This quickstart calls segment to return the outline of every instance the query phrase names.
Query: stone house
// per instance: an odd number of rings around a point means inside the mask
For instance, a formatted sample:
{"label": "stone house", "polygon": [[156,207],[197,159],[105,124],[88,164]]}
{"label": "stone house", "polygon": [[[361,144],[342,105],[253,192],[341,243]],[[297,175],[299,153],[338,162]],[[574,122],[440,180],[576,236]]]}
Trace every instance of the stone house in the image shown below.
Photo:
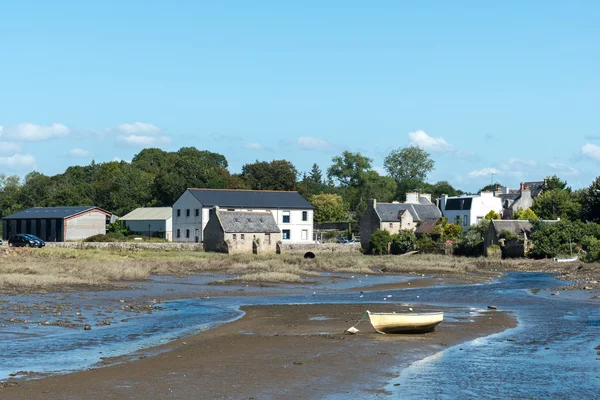
{"label": "stone house", "polygon": [[510,189],[506,187],[499,187],[495,194],[497,197],[501,198],[502,202],[503,211],[502,215],[503,219],[509,220],[513,218],[516,211],[521,210],[525,210],[532,207],[534,198],[541,194],[544,181],[535,181],[531,182],[521,182],[519,189]]}
{"label": "stone house", "polygon": [[276,253],[278,243],[282,238],[281,232],[271,212],[257,212],[223,211],[217,206],[210,210],[210,216],[203,233],[204,240],[203,245],[205,251],[225,252],[230,254],[239,253]]}
{"label": "stone house", "polygon": [[369,243],[372,234],[378,230],[387,230],[391,234],[395,234],[404,229],[416,230],[419,225],[426,221],[438,221],[442,216],[440,211],[437,206],[432,203],[427,195],[417,195],[416,199],[413,194],[409,193],[406,198],[410,202],[401,203],[397,202],[387,203],[379,203],[374,199],[370,200],[361,220],[360,231],[361,242],[363,249],[368,251]]}
{"label": "stone house", "polygon": [[[501,246],[503,258],[518,257],[524,257],[530,249],[531,245],[530,237],[533,227],[531,222],[523,220],[491,220],[484,238],[484,254],[487,255],[488,248],[493,245]],[[509,241],[499,237],[503,231],[509,232],[518,239]]]}
{"label": "stone house", "polygon": [[173,242],[194,242],[199,243],[204,241],[203,232],[209,220],[210,210],[216,206],[228,211],[253,212],[271,212],[280,230],[283,241],[294,243],[313,243],[313,206],[296,191],[282,191],[223,189],[188,188],[179,198],[172,207],[172,218]]}

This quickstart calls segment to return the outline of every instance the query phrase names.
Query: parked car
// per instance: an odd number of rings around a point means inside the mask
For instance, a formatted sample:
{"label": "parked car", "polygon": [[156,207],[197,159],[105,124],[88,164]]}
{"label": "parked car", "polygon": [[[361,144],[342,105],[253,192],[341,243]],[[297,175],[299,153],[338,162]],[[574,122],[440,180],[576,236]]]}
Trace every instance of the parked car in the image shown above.
{"label": "parked car", "polygon": [[338,237],[336,241],[337,243],[342,244],[349,243],[349,240],[345,237]]}
{"label": "parked car", "polygon": [[24,234],[15,234],[10,237],[8,241],[8,245],[12,247],[41,247],[45,246],[45,242],[38,238],[32,235]]}
{"label": "parked car", "polygon": [[31,234],[27,234],[26,236],[27,236],[31,239],[37,243],[37,247],[39,247],[40,248],[45,246],[45,241],[36,236]]}

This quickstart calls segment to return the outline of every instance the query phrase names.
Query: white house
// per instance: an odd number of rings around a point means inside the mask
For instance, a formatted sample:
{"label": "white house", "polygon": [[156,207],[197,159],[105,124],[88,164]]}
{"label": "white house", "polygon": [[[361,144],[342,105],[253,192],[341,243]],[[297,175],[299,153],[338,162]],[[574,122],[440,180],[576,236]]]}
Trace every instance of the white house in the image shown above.
{"label": "white house", "polygon": [[447,218],[449,222],[456,223],[454,222],[461,221],[463,229],[467,229],[471,226],[476,224],[482,220],[492,210],[501,215],[502,211],[502,202],[501,198],[497,197],[491,192],[482,192],[478,195],[465,195],[453,197],[449,197],[446,195],[442,195],[439,206],[443,216]]}
{"label": "white house", "polygon": [[297,192],[217,189],[187,189],[174,204],[172,208],[173,228],[173,240],[177,242],[202,242],[204,229],[209,219],[209,210],[216,206],[225,211],[271,212],[281,232],[282,240],[297,243],[309,243],[313,241],[313,206]]}
{"label": "white house", "polygon": [[138,208],[120,218],[121,224],[129,229],[130,231],[141,235],[156,236],[164,238],[170,241],[172,240],[172,207],[148,207],[146,208]]}

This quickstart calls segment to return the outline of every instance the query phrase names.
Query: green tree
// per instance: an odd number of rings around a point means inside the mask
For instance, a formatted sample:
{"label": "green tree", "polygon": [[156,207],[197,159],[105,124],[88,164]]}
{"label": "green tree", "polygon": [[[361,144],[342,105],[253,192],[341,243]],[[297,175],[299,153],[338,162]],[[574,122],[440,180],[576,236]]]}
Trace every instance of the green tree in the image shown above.
{"label": "green tree", "polygon": [[590,221],[600,223],[600,177],[599,175],[589,187],[583,190],[581,194],[582,218],[587,221]]}
{"label": "green tree", "polygon": [[390,250],[391,254],[404,254],[415,249],[416,243],[416,237],[413,230],[402,230],[396,234],[391,236],[391,241]]}
{"label": "green tree", "polygon": [[262,162],[256,161],[255,163],[242,165],[242,176],[246,181],[250,188],[254,190],[271,190],[292,191],[297,189],[297,183],[298,171],[292,163],[286,160],[274,160],[270,162]]}
{"label": "green tree", "polygon": [[322,194],[314,195],[309,199],[314,208],[314,219],[316,223],[331,222],[342,222],[347,221],[346,207],[341,196],[334,194]]}
{"label": "green tree", "polygon": [[486,191],[495,192],[499,186],[500,187],[504,186],[497,182],[485,186],[478,191],[477,193],[486,192]]}
{"label": "green tree", "polygon": [[318,184],[322,184],[323,182],[323,175],[321,170],[319,166],[315,163],[314,163],[311,170],[310,174],[308,178],[313,182]]}
{"label": "green tree", "polygon": [[333,164],[328,169],[327,174],[330,179],[337,180],[342,187],[359,187],[361,181],[366,173],[372,169],[372,159],[361,155],[360,153],[353,153],[348,151],[344,151],[341,156],[335,156],[332,160]]}
{"label": "green tree", "polygon": [[371,236],[369,241],[370,249],[371,254],[377,255],[381,255],[388,254],[388,248],[391,241],[391,237],[390,233],[386,230],[376,230]]}
{"label": "green tree", "polygon": [[541,194],[534,198],[532,207],[531,208],[540,219],[551,220],[559,218],[564,219],[575,220],[579,219],[581,212],[581,206],[576,195],[568,190],[552,189]]}
{"label": "green tree", "polygon": [[493,210],[489,210],[491,211],[487,213],[484,218],[488,220],[498,220],[500,219],[500,215],[495,211]]}
{"label": "green tree", "polygon": [[455,255],[460,255],[476,257],[482,256],[484,252],[484,239],[490,224],[490,220],[484,219],[470,228],[464,235],[455,251]]}
{"label": "green tree", "polygon": [[434,168],[435,162],[430,158],[430,154],[424,150],[416,146],[410,146],[403,148],[394,150],[384,159],[384,166],[390,176],[396,180],[398,184],[398,193],[401,198],[405,198],[406,192],[416,189],[425,182],[426,177]]}
{"label": "green tree", "polygon": [[542,190],[543,192],[547,192],[553,190],[566,190],[570,192],[572,190],[571,189],[567,187],[567,182],[562,180],[558,177],[558,176],[554,175],[551,177],[547,177],[549,178],[544,179],[544,183],[542,185]]}
{"label": "green tree", "polygon": [[540,220],[537,216],[534,211],[529,208],[525,209],[526,210],[519,209],[514,213],[513,218],[517,220]]}

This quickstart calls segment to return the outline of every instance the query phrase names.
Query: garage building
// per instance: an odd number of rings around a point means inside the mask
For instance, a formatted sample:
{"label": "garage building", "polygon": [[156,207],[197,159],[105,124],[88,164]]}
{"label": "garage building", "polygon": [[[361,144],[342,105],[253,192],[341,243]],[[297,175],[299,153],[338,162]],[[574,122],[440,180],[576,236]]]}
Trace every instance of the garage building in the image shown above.
{"label": "garage building", "polygon": [[78,207],[37,207],[28,209],[6,217],[2,218],[2,236],[5,241],[12,235],[20,233],[34,235],[48,242],[59,242],[85,239],[98,234],[105,234],[107,226],[113,218],[112,214],[100,208],[91,206],[82,206]]}
{"label": "garage building", "polygon": [[120,219],[122,226],[127,228],[133,233],[146,236],[157,237],[163,238],[172,241],[172,207],[144,207],[138,208],[127,214]]}

